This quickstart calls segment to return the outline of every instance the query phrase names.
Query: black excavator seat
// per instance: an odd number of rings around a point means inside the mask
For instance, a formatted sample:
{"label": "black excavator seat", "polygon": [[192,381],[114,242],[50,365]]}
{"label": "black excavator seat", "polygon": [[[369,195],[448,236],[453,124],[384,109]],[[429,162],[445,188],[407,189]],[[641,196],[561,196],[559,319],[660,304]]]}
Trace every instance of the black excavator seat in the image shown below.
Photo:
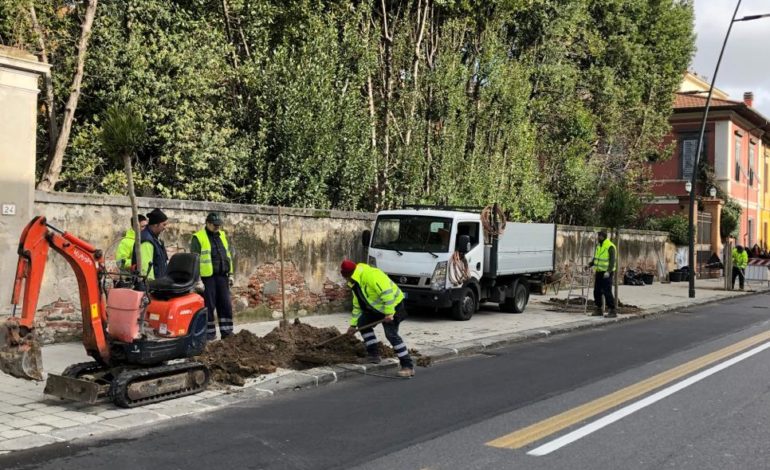
{"label": "black excavator seat", "polygon": [[199,279],[199,273],[200,269],[199,256],[197,253],[177,253],[172,256],[169,262],[166,275],[158,279],[149,281],[149,287],[150,293],[159,298],[169,298],[184,295],[192,291],[193,288]]}

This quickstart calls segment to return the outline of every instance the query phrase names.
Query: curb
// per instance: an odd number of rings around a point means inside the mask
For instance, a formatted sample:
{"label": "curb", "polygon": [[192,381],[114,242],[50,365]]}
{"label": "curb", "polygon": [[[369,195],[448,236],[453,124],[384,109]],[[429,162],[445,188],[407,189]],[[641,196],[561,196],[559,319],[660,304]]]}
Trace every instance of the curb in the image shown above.
{"label": "curb", "polygon": [[[485,337],[480,339],[460,342],[449,346],[439,346],[420,349],[420,354],[430,359],[433,364],[453,359],[532,340],[540,339],[571,332],[584,330],[671,313],[690,307],[715,304],[729,300],[769,293],[770,290],[761,290],[732,296],[685,304],[676,305],[647,310],[634,314],[621,315],[613,319],[601,318],[580,320],[551,327],[531,329],[518,332]],[[345,364],[328,366],[293,372],[264,383],[249,385],[240,390],[235,390],[234,394],[245,393],[244,399],[256,396],[271,396],[309,388],[314,388],[339,382],[344,379],[356,375],[379,376],[378,372],[386,372],[395,371],[398,367],[398,362],[394,359],[386,359],[379,365]]]}

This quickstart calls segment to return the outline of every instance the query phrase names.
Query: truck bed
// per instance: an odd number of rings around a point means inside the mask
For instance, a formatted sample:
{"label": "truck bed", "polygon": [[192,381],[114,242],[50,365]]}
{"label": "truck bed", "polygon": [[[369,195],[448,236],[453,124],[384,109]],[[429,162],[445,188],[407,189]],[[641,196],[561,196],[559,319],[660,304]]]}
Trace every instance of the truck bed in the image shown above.
{"label": "truck bed", "polygon": [[[554,257],[556,230],[555,224],[533,223],[508,223],[503,234],[498,241],[498,256],[497,269],[495,275],[500,276],[516,274],[539,273],[553,271],[554,267]],[[488,244],[485,248],[485,261],[484,270],[485,274],[490,274],[490,263],[492,251],[492,246]]]}

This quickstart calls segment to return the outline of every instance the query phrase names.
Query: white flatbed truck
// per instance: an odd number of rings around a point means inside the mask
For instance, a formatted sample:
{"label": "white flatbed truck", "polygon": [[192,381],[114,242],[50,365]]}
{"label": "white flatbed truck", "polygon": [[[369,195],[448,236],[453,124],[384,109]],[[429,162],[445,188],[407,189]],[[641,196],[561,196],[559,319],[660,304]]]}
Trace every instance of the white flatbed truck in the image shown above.
{"label": "white flatbed truck", "polygon": [[[529,284],[533,281],[542,281],[545,275],[554,270],[556,224],[534,223],[507,223],[502,234],[487,233],[479,211],[426,208],[418,207],[383,211],[377,214],[373,231],[365,231],[361,239],[368,250],[367,263],[384,271],[403,290],[409,310],[448,311],[453,319],[469,320],[483,302],[498,303],[502,312],[523,313],[529,299]],[[495,225],[485,224],[494,233]]]}

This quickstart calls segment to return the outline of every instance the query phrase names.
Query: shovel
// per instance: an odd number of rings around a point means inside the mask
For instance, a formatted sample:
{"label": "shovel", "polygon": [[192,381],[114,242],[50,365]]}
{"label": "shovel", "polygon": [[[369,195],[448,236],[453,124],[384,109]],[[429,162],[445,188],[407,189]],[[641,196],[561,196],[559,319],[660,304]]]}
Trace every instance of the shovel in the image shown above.
{"label": "shovel", "polygon": [[17,319],[11,318],[0,326],[0,370],[17,378],[39,381],[43,379],[42,368],[42,355],[40,346],[34,333],[29,333],[22,337],[20,333],[20,326]]}
{"label": "shovel", "polygon": [[[338,340],[344,337],[352,335],[364,329],[376,326],[384,321],[384,318],[382,319],[357,328],[350,333],[346,332],[311,346],[311,349],[317,349],[325,345]],[[296,354],[295,357],[298,361],[314,364],[329,364],[335,362],[329,360],[329,358],[316,357],[311,353],[309,354]]]}
{"label": "shovel", "polygon": [[315,349],[350,335],[351,336],[360,331],[368,328],[373,327],[383,322],[385,318],[379,320],[357,328],[353,331],[349,333],[347,332],[338,335],[334,337],[319,343],[312,346]]}

